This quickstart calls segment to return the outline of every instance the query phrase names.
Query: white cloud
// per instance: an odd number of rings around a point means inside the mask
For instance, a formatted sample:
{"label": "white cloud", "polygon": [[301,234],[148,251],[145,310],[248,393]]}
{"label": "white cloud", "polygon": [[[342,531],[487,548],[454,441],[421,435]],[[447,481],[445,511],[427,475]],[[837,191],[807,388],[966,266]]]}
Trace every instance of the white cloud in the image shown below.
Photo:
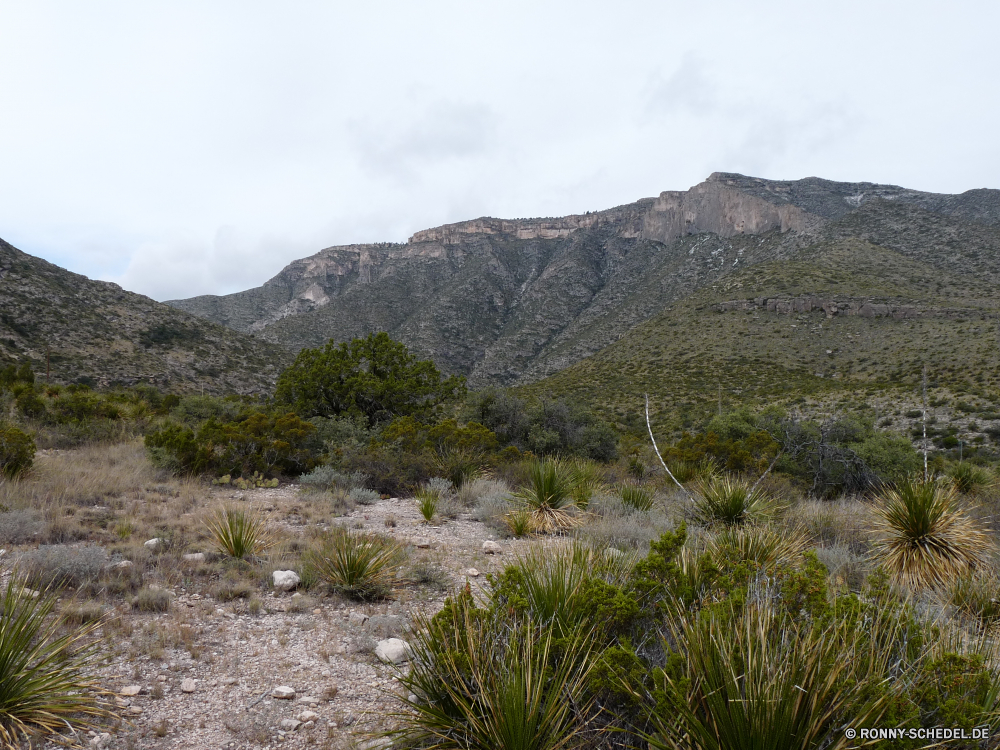
{"label": "white cloud", "polygon": [[90,5],[56,0],[46,3],[0,4],[0,237],[69,268],[161,299],[225,292],[260,284],[290,261],[330,245],[364,241],[401,241],[418,229],[477,216],[556,215],[608,207],[696,183],[713,171],[739,171],[783,179],[808,176],[889,182],[945,193],[998,184],[1000,146],[992,131],[1000,113],[992,78],[1000,63],[994,32],[1000,22],[1000,5],[959,0],[944,14],[934,2],[805,4],[784,0],[687,4],[639,0],[614,7],[591,0],[474,4],[440,0],[362,4],[305,2],[279,6],[259,0],[179,1],[158,5],[109,0]]}

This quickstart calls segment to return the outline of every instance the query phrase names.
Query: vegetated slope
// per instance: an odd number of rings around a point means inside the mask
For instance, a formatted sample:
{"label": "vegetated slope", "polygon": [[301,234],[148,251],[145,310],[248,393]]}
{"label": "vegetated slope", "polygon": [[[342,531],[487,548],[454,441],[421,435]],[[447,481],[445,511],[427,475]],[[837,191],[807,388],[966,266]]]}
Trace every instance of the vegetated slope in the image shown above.
{"label": "vegetated slope", "polygon": [[0,239],[0,365],[29,360],[37,374],[44,378],[48,358],[53,383],[81,382],[98,385],[153,383],[177,392],[246,393],[270,391],[280,370],[291,360],[288,351],[282,347],[246,336],[105,282],[91,280],[23,252]]}
{"label": "vegetated slope", "polygon": [[417,232],[407,243],[334,247],[293,263],[260,288],[222,297],[207,296],[168,302],[180,309],[296,349],[384,330],[449,372],[466,374],[473,385],[527,383],[548,376],[595,353],[690,294],[755,264],[793,258],[819,241],[857,238],[900,251],[900,256],[959,272],[976,272],[989,279],[1000,275],[1000,190],[973,190],[953,197],[870,183],[839,183],[813,178],[795,181],[772,181],[718,172],[688,191],[673,191],[605,211],[551,219],[479,219]]}
{"label": "vegetated slope", "polygon": [[[619,423],[635,423],[642,418],[644,394],[649,394],[653,419],[665,428],[680,428],[723,405],[786,403],[808,411],[819,402],[830,408],[855,406],[865,401],[883,403],[883,413],[899,412],[899,404],[919,402],[923,366],[927,367],[929,386],[939,399],[956,394],[977,394],[979,401],[1000,404],[1000,292],[987,280],[943,268],[854,237],[819,241],[788,260],[766,262],[727,276],[662,311],[601,352],[521,390],[526,393],[570,396],[588,402]],[[991,419],[961,430],[970,441],[995,424],[996,407],[986,407]],[[896,428],[911,427],[896,416]]]}

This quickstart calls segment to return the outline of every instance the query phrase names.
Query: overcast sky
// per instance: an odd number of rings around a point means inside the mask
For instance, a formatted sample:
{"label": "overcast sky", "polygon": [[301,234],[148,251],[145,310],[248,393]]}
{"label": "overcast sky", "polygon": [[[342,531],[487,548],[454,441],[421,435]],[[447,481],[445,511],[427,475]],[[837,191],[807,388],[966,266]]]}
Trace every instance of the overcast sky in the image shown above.
{"label": "overcast sky", "polygon": [[807,177],[891,183],[939,193],[1000,186],[1000,42],[1000,2],[956,2],[653,1],[327,2],[134,2],[0,0],[0,238],[64,267],[160,299],[227,293],[259,285],[289,262],[334,244],[406,240],[415,230],[479,216],[553,216],[602,209],[698,183],[714,171],[733,171],[780,180]]}

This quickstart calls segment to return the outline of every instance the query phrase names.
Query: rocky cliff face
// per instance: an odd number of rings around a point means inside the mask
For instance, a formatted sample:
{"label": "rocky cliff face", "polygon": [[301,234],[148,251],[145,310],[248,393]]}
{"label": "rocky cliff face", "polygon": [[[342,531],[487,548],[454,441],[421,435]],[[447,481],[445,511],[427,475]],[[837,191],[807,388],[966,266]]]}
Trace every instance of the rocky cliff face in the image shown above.
{"label": "rocky cliff face", "polygon": [[291,264],[260,288],[222,297],[207,296],[169,302],[173,307],[296,350],[383,329],[449,371],[467,374],[474,384],[525,382],[543,377],[594,353],[673,302],[716,280],[760,262],[788,258],[817,243],[857,236],[934,264],[973,263],[982,273],[1000,278],[1000,191],[976,190],[953,197],[870,183],[837,183],[815,178],[782,182],[717,172],[699,185],[604,211],[557,218],[511,220],[483,218],[416,232],[405,244],[383,243],[332,247]]}

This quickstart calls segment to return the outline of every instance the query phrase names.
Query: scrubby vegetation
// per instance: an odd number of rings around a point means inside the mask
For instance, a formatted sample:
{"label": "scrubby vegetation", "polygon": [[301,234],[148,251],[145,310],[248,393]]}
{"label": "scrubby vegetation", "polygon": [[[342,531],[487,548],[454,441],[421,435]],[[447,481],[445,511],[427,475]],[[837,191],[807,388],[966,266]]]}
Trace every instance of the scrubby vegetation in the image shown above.
{"label": "scrubby vegetation", "polygon": [[[406,637],[415,651],[393,737],[400,747],[811,747],[843,747],[842,727],[884,723],[898,727],[999,725],[1000,661],[993,647],[1000,611],[997,607],[995,458],[985,446],[952,449],[928,440],[927,481],[919,441],[886,431],[871,409],[807,416],[793,406],[720,410],[672,433],[655,431],[679,488],[663,469],[643,429],[608,424],[577,403],[496,390],[468,393],[391,343],[372,336],[363,345],[331,346],[302,360],[315,370],[327,355],[351,372],[337,408],[317,408],[303,395],[248,399],[162,394],[153,389],[44,388],[24,368],[1,371],[2,435],[19,434],[41,448],[0,480],[0,542],[18,564],[18,579],[50,604],[39,617],[60,636],[90,638],[129,630],[122,618],[172,618],[199,603],[174,604],[178,589],[203,596],[248,619],[275,609],[272,572],[293,570],[300,578],[290,614],[330,602],[368,608],[392,602],[416,608],[450,593],[442,611],[429,610]],[[440,559],[431,537],[473,519],[517,553],[490,558],[480,554],[452,570]],[[114,653],[162,654],[169,647],[205,657],[191,627],[121,638]],[[380,386],[370,368],[381,357],[443,387],[404,398],[409,375],[392,375]],[[457,584],[472,580],[471,564],[491,572],[479,592]],[[380,406],[362,390],[385,388]],[[308,381],[304,364],[286,382]]]}

